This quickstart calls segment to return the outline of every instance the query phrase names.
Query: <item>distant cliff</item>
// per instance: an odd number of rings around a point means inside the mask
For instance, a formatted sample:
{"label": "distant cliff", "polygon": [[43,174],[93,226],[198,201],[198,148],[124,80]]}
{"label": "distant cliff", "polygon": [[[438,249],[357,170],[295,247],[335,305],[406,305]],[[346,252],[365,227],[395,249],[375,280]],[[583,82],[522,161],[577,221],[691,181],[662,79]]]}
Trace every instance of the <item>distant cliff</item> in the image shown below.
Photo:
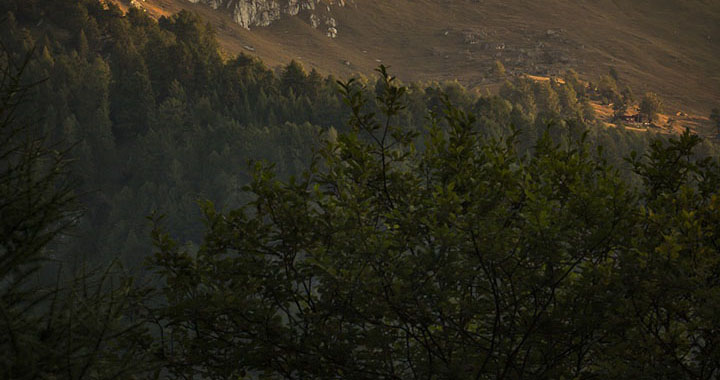
{"label": "distant cliff", "polygon": [[327,36],[333,38],[337,36],[337,24],[332,15],[332,8],[346,5],[345,0],[328,1],[324,0],[186,0],[190,2],[204,4],[220,11],[229,13],[236,23],[248,29],[254,26],[267,26],[279,19],[284,15],[296,16],[303,11],[307,11],[307,20],[314,28],[323,30]]}

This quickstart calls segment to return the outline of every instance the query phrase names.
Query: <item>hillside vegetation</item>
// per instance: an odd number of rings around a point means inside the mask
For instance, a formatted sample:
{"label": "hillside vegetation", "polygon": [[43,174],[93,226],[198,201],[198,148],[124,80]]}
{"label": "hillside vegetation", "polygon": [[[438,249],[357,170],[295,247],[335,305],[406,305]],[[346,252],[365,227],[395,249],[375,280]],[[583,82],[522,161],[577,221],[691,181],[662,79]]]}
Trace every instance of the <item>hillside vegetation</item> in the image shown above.
{"label": "hillside vegetation", "polygon": [[495,88],[496,81],[488,75],[488,69],[496,59],[502,60],[509,72],[549,76],[573,68],[588,79],[597,78],[613,67],[640,93],[652,90],[665,98],[672,114],[681,111],[706,117],[720,98],[720,2],[694,0],[682,1],[652,0],[633,1],[495,0],[472,1],[410,0],[385,1],[377,0],[355,0],[345,7],[332,10],[338,25],[338,37],[332,40],[310,26],[308,13],[301,12],[297,17],[285,17],[268,27],[259,27],[247,30],[234,23],[227,13],[183,0],[148,0],[142,3],[153,15],[168,14],[184,8],[199,12],[217,28],[221,47],[232,55],[242,51],[257,55],[272,67],[296,58],[308,67],[343,76],[359,72],[367,74],[381,62],[392,67],[402,80],[458,80],[467,87]]}
{"label": "hillside vegetation", "polygon": [[563,71],[561,77],[509,75],[500,60],[483,67],[496,81],[496,93],[479,93],[455,81],[399,81],[384,64],[365,76],[334,77],[291,60],[272,70],[256,57],[223,53],[213,27],[196,13],[183,11],[154,19],[144,12],[94,0],[11,0],[0,2],[0,342],[0,377],[11,379],[133,379],[137,378],[278,379],[493,379],[548,378],[717,379],[720,373],[720,164],[717,144],[685,130],[681,134],[666,127],[662,97],[650,91],[633,90],[621,71],[607,70],[596,80],[583,80],[575,70]]}
{"label": "hillside vegetation", "polygon": [[[74,257],[75,252],[86,252],[89,259],[101,261],[119,254],[127,264],[139,265],[150,244],[147,216],[156,211],[165,215],[165,222],[174,234],[195,243],[203,236],[197,199],[210,199],[221,208],[241,206],[249,199],[241,189],[250,179],[247,163],[251,160],[271,160],[283,176],[297,174],[308,165],[311,150],[329,130],[346,131],[346,108],[337,90],[336,79],[312,69],[309,73],[295,60],[274,71],[245,53],[231,58],[223,57],[213,28],[195,14],[186,11],[156,20],[135,9],[126,14],[93,1],[72,5],[74,1],[5,2],[8,21],[3,43],[18,62],[28,53],[34,56],[25,75],[28,83],[38,81],[31,94],[31,104],[21,112],[31,120],[39,120],[41,132],[66,145],[78,144],[71,154],[76,160],[73,175],[84,193],[83,202],[88,211],[77,221],[73,236],[61,250]],[[505,136],[517,130],[522,151],[527,151],[549,126],[555,137],[588,134],[593,145],[603,145],[608,159],[621,168],[627,168],[623,160],[633,150],[642,153],[655,134],[673,131],[663,124],[656,128],[607,128],[611,117],[595,111],[620,98],[626,82],[607,78],[593,88],[571,71],[564,74],[566,80],[541,81],[530,78],[506,76],[499,85],[498,95],[480,95],[455,82],[409,82],[407,94],[409,107],[401,112],[400,124],[421,131],[427,122],[428,109],[441,113],[444,95],[461,109],[478,114],[479,129],[486,135]],[[365,76],[362,80],[372,90],[378,78]],[[715,150],[708,142],[704,149]]]}

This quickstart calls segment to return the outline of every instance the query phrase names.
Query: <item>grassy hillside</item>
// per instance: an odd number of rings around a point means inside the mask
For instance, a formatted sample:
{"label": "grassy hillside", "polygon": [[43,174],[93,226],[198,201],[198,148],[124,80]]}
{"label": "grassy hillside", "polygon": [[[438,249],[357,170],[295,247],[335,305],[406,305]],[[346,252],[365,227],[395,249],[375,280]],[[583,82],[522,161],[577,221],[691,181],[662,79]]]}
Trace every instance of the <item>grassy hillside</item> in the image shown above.
{"label": "grassy hillside", "polygon": [[470,87],[493,88],[497,81],[488,71],[495,59],[501,60],[511,73],[551,75],[573,68],[589,79],[605,74],[611,66],[639,93],[649,90],[662,94],[671,114],[680,110],[704,116],[720,101],[720,2],[704,0],[673,1],[659,0],[621,1],[606,0],[586,1],[545,0],[541,1],[461,0],[358,0],[349,7],[334,9],[339,31],[338,39],[331,39],[310,27],[305,14],[285,18],[269,27],[246,30],[233,23],[229,15],[183,0],[148,0],[142,4],[154,15],[168,14],[183,8],[197,11],[216,26],[222,47],[231,55],[242,51],[254,53],[273,66],[296,59],[323,72],[337,74],[368,73],[381,62],[391,66],[403,80],[457,80]]}

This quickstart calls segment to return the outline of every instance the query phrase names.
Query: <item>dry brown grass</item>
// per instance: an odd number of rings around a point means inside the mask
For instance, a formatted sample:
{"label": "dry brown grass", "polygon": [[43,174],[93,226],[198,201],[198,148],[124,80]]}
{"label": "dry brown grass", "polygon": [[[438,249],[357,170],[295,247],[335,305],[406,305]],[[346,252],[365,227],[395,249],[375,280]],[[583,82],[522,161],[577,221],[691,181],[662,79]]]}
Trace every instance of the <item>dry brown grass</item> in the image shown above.
{"label": "dry brown grass", "polygon": [[[255,53],[270,66],[282,65],[293,59],[301,61],[308,69],[314,67],[322,72],[345,76],[357,73],[369,74],[381,62],[392,67],[391,71],[404,80],[458,80],[470,88],[496,88],[499,81],[489,72],[495,60],[502,60],[509,73],[526,73],[540,77],[560,75],[568,68],[573,68],[587,79],[597,78],[613,66],[637,94],[652,90],[664,98],[668,113],[673,114],[679,110],[697,115],[705,115],[720,102],[720,1],[688,0],[638,0],[626,1],[604,0],[482,0],[357,0],[350,6],[333,10],[339,25],[338,39],[329,39],[321,32],[310,28],[307,14],[285,18],[269,27],[248,31],[233,23],[229,15],[183,0],[146,0],[151,12],[166,14],[185,8],[198,12],[216,26],[222,47],[230,54],[251,53],[244,46],[253,46]],[[468,32],[477,33],[488,46],[465,43],[464,36]],[[549,57],[558,61],[549,65],[538,64]],[[505,50],[497,50],[495,44],[505,44]],[[699,121],[696,126],[703,131],[704,123]]]}

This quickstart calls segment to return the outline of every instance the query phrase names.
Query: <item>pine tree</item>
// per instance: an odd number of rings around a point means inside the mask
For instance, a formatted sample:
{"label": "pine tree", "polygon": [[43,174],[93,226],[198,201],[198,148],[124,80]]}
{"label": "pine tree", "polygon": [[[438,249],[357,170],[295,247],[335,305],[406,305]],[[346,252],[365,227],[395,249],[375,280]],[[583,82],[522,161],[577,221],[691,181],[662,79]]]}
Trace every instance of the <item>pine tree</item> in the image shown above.
{"label": "pine tree", "polygon": [[308,77],[303,67],[299,62],[292,60],[283,70],[280,76],[280,82],[283,92],[286,94],[291,91],[298,95],[303,95],[307,94],[307,83]]}
{"label": "pine tree", "polygon": [[138,307],[137,301],[145,296],[134,287],[131,279],[124,277],[112,265],[102,273],[86,270],[70,277],[61,275],[55,264],[62,259],[53,253],[51,248],[62,243],[61,235],[81,218],[76,203],[74,184],[70,181],[68,152],[37,130],[33,119],[19,113],[19,106],[27,100],[31,87],[24,86],[24,71],[31,57],[16,65],[11,54],[5,52],[0,61],[0,180],[0,279],[0,308],[3,316],[0,320],[0,372],[4,378],[115,378],[123,376],[147,376],[151,368],[145,347],[149,347],[143,318],[129,320],[130,308]]}

